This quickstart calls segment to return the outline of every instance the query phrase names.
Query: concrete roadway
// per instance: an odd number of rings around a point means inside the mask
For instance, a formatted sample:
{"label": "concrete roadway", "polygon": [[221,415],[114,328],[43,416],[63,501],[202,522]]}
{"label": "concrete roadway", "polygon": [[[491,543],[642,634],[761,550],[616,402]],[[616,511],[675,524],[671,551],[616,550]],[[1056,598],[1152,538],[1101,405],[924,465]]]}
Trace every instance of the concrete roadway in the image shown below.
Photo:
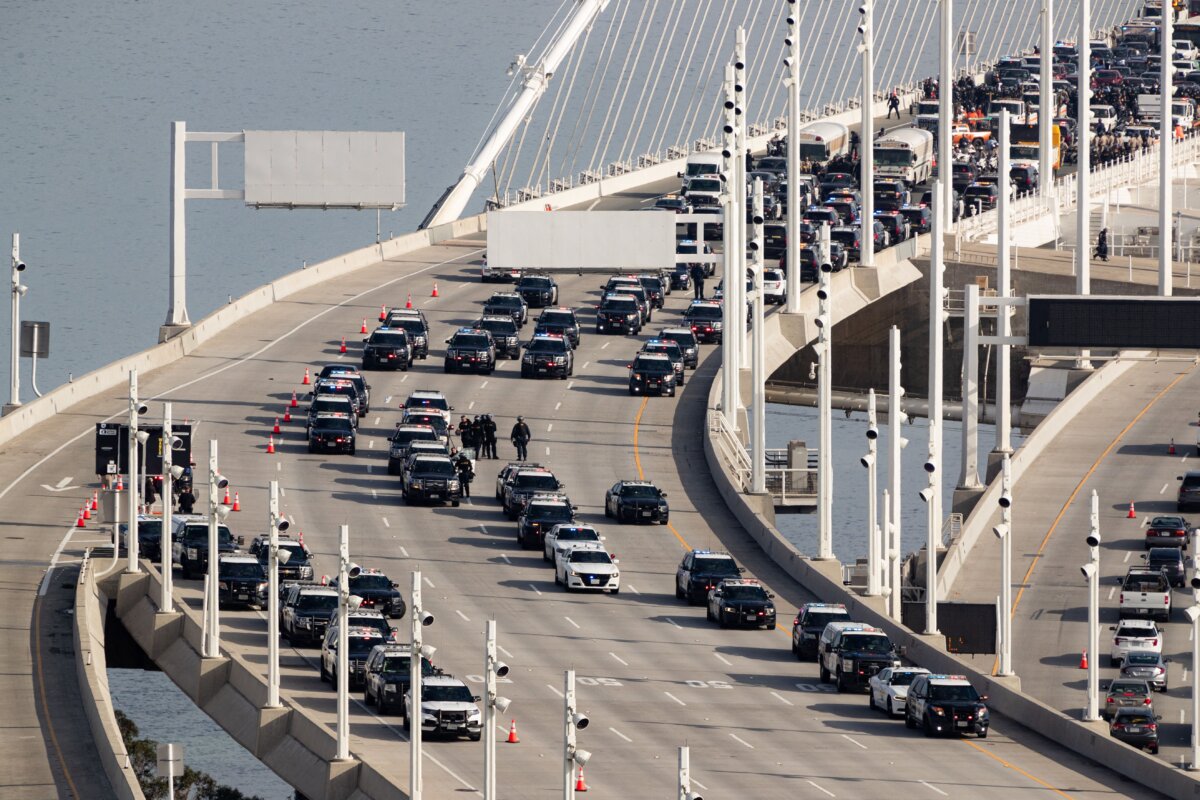
{"label": "concrete roadway", "polygon": [[[1176,477],[1197,463],[1196,393],[1200,388],[1200,374],[1190,362],[1139,363],[1069,423],[1047,457],[1040,458],[1016,483],[1013,502],[1014,558],[1014,666],[1025,692],[1079,717],[1086,703],[1086,673],[1078,668],[1087,640],[1087,591],[1079,567],[1089,559],[1086,542],[1092,490],[1099,493],[1101,521],[1101,652],[1088,655],[1098,659],[1102,683],[1118,675],[1108,664],[1112,633],[1107,626],[1117,623],[1119,583],[1129,566],[1140,564],[1144,548],[1144,526],[1152,515],[1175,512]],[[1173,660],[1168,666],[1168,693],[1154,695],[1155,711],[1160,715],[1161,757],[1173,763],[1190,759],[1190,692],[1192,669],[1191,632],[1181,609],[1192,601],[1188,590],[1174,590],[1172,621],[1165,626],[1163,653]],[[999,580],[999,548],[993,536],[982,537],[950,599],[994,602]],[[1127,519],[1130,501],[1135,503],[1136,519]],[[1168,455],[1170,439],[1175,438],[1176,455]],[[987,656],[984,669],[995,659]]]}
{"label": "concrete roadway", "polygon": [[[766,561],[720,503],[704,466],[700,438],[706,391],[720,358],[712,347],[679,399],[638,400],[625,393],[626,362],[638,345],[627,337],[599,337],[587,330],[573,381],[521,381],[509,363],[489,377],[443,375],[436,355],[410,373],[372,374],[374,409],[365,420],[357,457],[309,456],[295,422],[284,435],[274,458],[265,454],[267,433],[307,367],[334,360],[343,334],[353,346],[362,317],[374,318],[381,303],[401,304],[410,289],[431,319],[436,343],[472,318],[494,286],[481,285],[468,265],[480,256],[478,242],[449,243],[359,273],[265,310],[184,360],[142,378],[146,395],[174,400],[176,417],[193,420],[200,464],[209,438],[221,440],[221,468],[240,493],[243,512],[230,518],[236,531],[249,537],[263,529],[266,481],[281,480],[284,508],[318,554],[320,571],[333,572],[337,525],[350,523],[354,559],[383,569],[407,588],[407,572],[418,565],[426,578],[425,605],[439,617],[426,639],[440,648],[436,663],[463,677],[481,671],[483,620],[495,614],[512,674],[501,690],[515,701],[508,716],[517,718],[522,744],[501,746],[499,781],[505,796],[551,797],[560,792],[561,670],[573,666],[580,674],[580,704],[593,720],[579,741],[595,755],[585,774],[599,797],[671,795],[677,744],[691,744],[696,781],[711,796],[795,794],[802,797],[915,795],[993,797],[1064,795],[1073,797],[1142,796],[1111,774],[1000,718],[987,741],[927,740],[869,711],[862,696],[840,697],[819,686],[814,665],[795,663],[788,649],[787,628],[796,605],[812,598]],[[626,589],[618,597],[565,595],[537,554],[515,549],[514,530],[490,496],[491,470],[481,461],[477,498],[459,508],[405,508],[385,470],[386,437],[409,390],[442,388],[461,413],[493,412],[504,430],[522,412],[535,432],[531,455],[558,470],[585,520],[599,525],[622,562]],[[0,518],[50,533],[28,549],[26,565],[49,560],[82,492],[56,494],[40,488],[90,468],[92,421],[120,412],[125,404],[116,393],[23,436],[0,466],[0,487],[14,486],[0,501]],[[782,625],[777,631],[721,631],[671,595],[672,573],[686,546],[726,547],[777,594]],[[626,528],[606,523],[601,505],[604,490],[616,480],[644,474],[671,493],[673,527]],[[428,743],[427,789],[433,797],[476,787],[482,753],[467,742]],[[396,724],[355,707],[352,749],[406,782],[407,752]],[[333,693],[316,677],[315,650],[285,651],[285,694],[333,722]],[[256,612],[223,613],[223,645],[263,662],[265,622]],[[601,277],[563,278],[562,299],[580,308],[595,301]],[[685,301],[676,293],[649,329],[674,322]],[[179,593],[195,603],[197,584],[180,580]],[[425,297],[436,280],[442,297]]]}

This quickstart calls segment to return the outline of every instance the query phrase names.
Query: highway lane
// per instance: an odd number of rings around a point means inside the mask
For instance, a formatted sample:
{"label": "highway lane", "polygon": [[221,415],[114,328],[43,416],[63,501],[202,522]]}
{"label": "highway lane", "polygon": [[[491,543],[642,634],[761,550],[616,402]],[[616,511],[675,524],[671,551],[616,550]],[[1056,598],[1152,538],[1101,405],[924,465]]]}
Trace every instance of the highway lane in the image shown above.
{"label": "highway lane", "polygon": [[[239,491],[244,512],[230,517],[236,531],[252,537],[265,517],[265,482],[276,477],[284,484],[284,505],[330,572],[337,524],[350,522],[354,557],[384,568],[407,588],[405,572],[418,563],[427,577],[426,604],[440,617],[427,639],[441,648],[436,662],[461,676],[479,672],[483,620],[495,613],[514,673],[503,689],[513,700],[523,744],[502,746],[501,786],[522,786],[521,796],[549,796],[558,786],[561,669],[572,666],[595,684],[581,683],[579,700],[595,721],[580,743],[597,754],[586,775],[600,796],[626,795],[647,786],[666,793],[674,782],[674,746],[685,741],[693,745],[697,779],[715,794],[793,790],[801,796],[856,795],[873,779],[904,786],[983,784],[974,796],[1011,796],[1048,790],[962,741],[927,741],[867,712],[863,697],[838,697],[818,686],[813,666],[792,662],[784,631],[720,631],[669,595],[671,575],[684,547],[666,528],[621,528],[603,521],[600,504],[605,487],[642,469],[671,493],[674,528],[687,544],[727,546],[779,595],[783,629],[805,593],[764,561],[716,498],[699,453],[704,393],[717,362],[713,349],[679,400],[652,398],[637,422],[641,402],[623,392],[624,362],[637,346],[629,338],[586,335],[575,381],[521,381],[508,365],[489,378],[443,374],[434,358],[410,374],[371,374],[376,407],[365,426],[367,443],[354,458],[308,456],[294,422],[274,458],[265,454],[266,433],[306,367],[336,357],[337,343],[383,302],[400,302],[410,286],[418,296],[438,279],[442,298],[424,301],[438,335],[471,318],[492,286],[480,286],[462,264],[478,255],[475,247],[444,246],[383,269],[389,280],[421,270],[420,276],[381,290],[358,294],[382,281],[373,270],[261,314],[251,332],[233,332],[187,360],[143,378],[151,393],[194,380],[171,394],[178,415],[199,421],[198,442],[215,435],[222,441],[221,467]],[[406,391],[427,386],[443,388],[461,411],[527,412],[537,438],[531,453],[558,469],[587,520],[600,524],[622,561],[628,587],[619,597],[569,597],[556,588],[537,555],[516,550],[512,527],[486,495],[489,476],[481,461],[479,497],[458,509],[410,509],[401,505],[383,467],[382,443]],[[1003,721],[981,748],[1076,796],[1111,794],[1116,779],[1096,767],[1078,767],[1037,737],[1014,744]],[[431,792],[475,786],[481,756],[472,744],[437,742],[426,751],[449,771],[431,764],[425,772]],[[404,778],[407,764],[399,733],[357,709],[351,747]],[[288,654],[284,691],[332,721],[333,696],[299,655]],[[224,644],[261,664],[265,624],[254,612],[227,612]],[[84,438],[33,472],[33,483],[50,482],[88,460],[90,443]],[[322,313],[336,291],[349,301],[263,351],[263,345],[295,328],[295,319]],[[563,280],[563,300],[583,299],[601,281],[589,276]],[[684,301],[676,294],[651,327],[670,321]],[[194,594],[195,583],[180,581],[181,594]],[[115,413],[123,405],[116,399],[100,404]],[[53,513],[69,517],[69,501]],[[638,457],[631,446],[637,423]]]}

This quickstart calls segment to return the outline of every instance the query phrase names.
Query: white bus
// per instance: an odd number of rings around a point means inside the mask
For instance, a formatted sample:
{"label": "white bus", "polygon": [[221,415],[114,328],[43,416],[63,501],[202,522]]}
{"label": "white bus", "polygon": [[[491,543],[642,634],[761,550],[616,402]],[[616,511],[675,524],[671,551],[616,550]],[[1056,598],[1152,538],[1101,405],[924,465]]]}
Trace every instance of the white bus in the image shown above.
{"label": "white bus", "polygon": [[815,122],[799,130],[799,154],[801,160],[806,160],[826,166],[833,159],[849,155],[849,130],[845,125],[833,122]]}
{"label": "white bus", "polygon": [[931,175],[934,144],[934,137],[930,132],[913,127],[902,127],[885,133],[876,139],[873,148],[876,175],[902,178],[910,187],[925,182]]}

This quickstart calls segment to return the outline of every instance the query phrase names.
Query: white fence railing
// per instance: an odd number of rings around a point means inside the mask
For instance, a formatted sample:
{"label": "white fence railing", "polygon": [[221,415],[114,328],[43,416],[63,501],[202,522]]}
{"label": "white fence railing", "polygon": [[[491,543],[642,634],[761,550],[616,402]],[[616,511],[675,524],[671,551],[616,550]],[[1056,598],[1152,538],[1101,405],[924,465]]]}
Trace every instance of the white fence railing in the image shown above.
{"label": "white fence railing", "polygon": [[[776,505],[796,505],[816,498],[817,489],[816,449],[808,449],[808,463],[803,467],[788,466],[788,451],[784,449],[766,449],[765,487]],[[717,444],[717,452],[737,480],[741,492],[749,493],[751,489],[752,464],[750,454],[734,431],[729,430],[725,422],[724,415],[718,411],[710,411],[710,426]]]}

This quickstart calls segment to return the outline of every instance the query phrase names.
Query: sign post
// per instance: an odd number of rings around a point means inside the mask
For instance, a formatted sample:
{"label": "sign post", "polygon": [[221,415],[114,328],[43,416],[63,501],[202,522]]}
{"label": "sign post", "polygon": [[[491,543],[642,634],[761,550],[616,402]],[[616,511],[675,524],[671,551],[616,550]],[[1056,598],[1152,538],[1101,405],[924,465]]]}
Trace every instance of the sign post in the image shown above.
{"label": "sign post", "polygon": [[178,744],[157,744],[157,773],[159,777],[168,778],[168,798],[175,798],[175,778],[183,775],[183,746]]}

